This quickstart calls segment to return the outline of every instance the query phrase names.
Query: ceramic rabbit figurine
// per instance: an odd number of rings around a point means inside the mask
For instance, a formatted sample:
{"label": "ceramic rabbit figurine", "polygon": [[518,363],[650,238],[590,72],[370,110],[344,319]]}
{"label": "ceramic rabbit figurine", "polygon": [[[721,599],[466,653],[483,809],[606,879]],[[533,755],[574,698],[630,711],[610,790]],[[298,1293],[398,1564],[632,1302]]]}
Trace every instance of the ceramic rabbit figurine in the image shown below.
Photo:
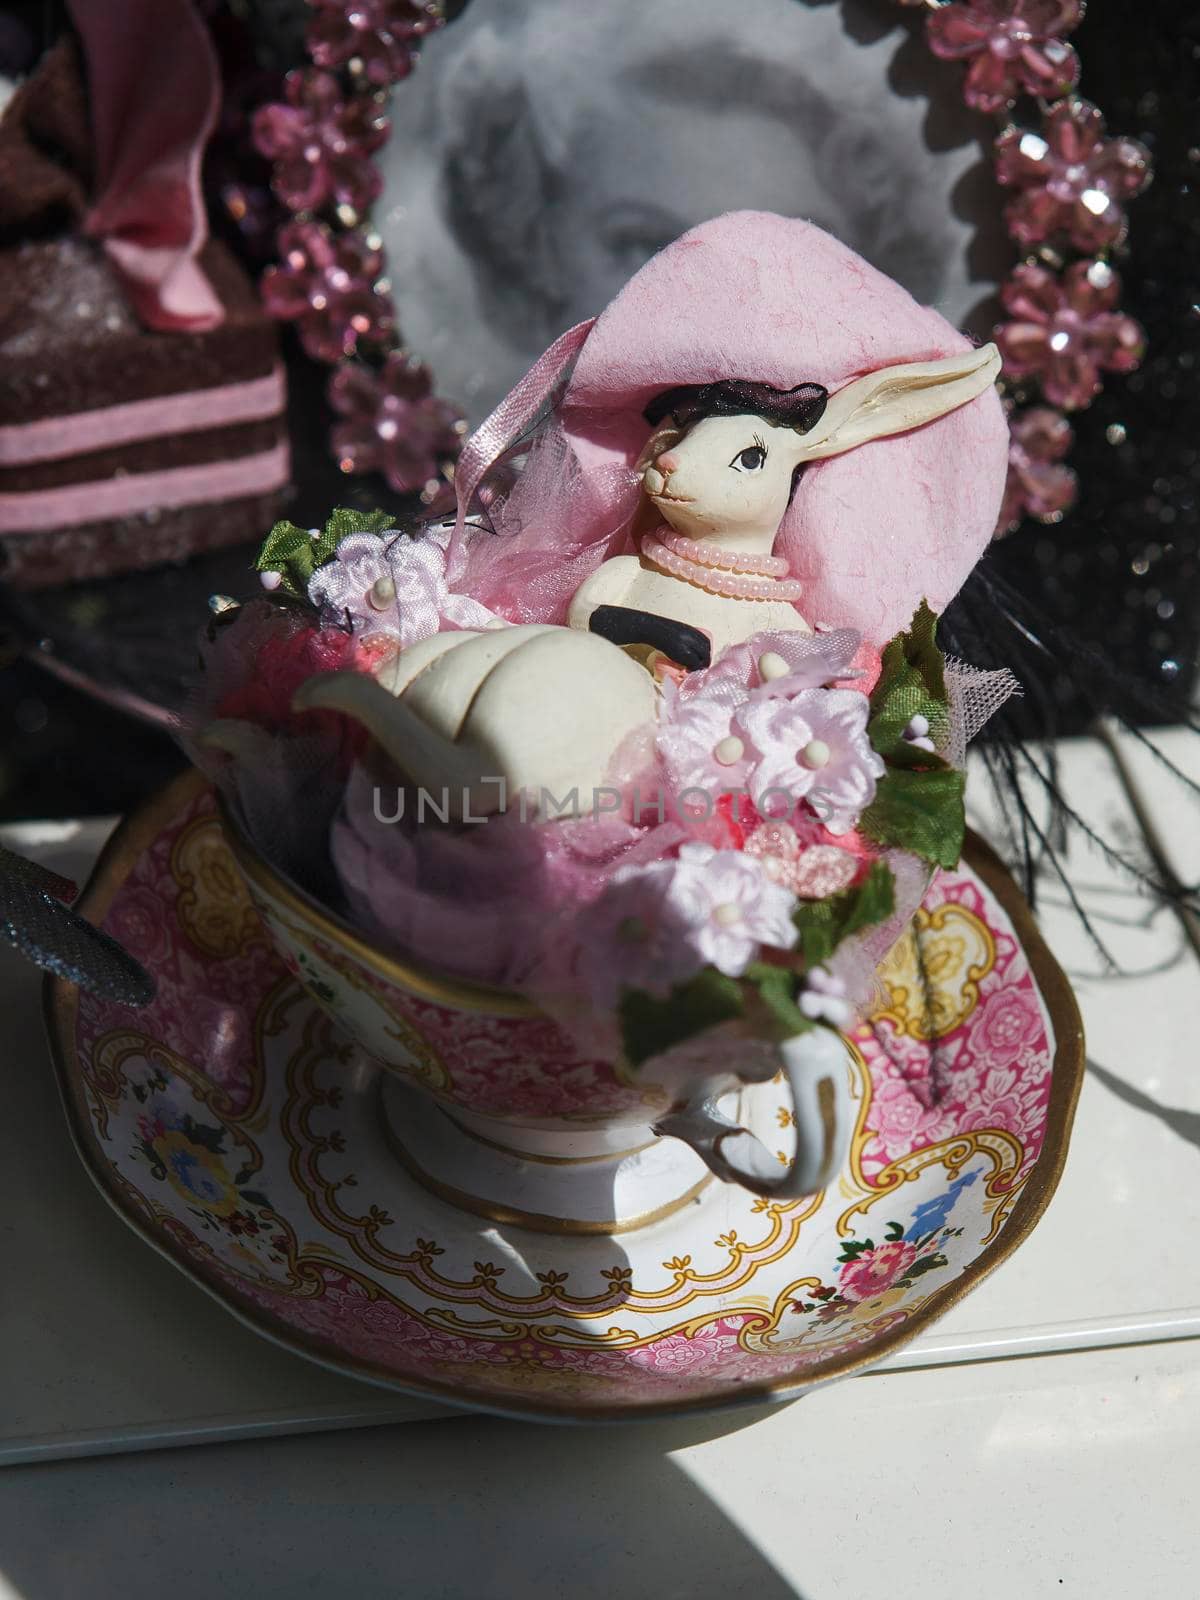
{"label": "ceramic rabbit figurine", "polygon": [[641,456],[642,482],[649,506],[668,523],[643,536],[640,552],[608,559],[580,586],[570,605],[568,629],[545,624],[437,633],[387,662],[374,678],[348,671],[315,678],[300,691],[298,707],[339,709],[364,723],[404,775],[425,789],[446,790],[453,819],[504,809],[506,797],[523,790],[593,794],[603,787],[615,752],[632,732],[655,719],[655,680],[620,645],[644,645],[687,667],[705,666],[724,649],[765,630],[813,631],[803,613],[801,588],[771,549],[803,466],[875,440],[920,427],[973,400],[992,385],[1000,364],[997,350],[991,344],[937,361],[891,365],[853,380],[831,395],[814,383],[786,391],[735,380],[668,391],[646,409],[653,432]]}
{"label": "ceramic rabbit figurine", "polygon": [[727,381],[667,392],[646,410],[647,420],[656,425],[640,463],[645,494],[667,526],[645,534],[638,553],[611,558],[580,586],[569,609],[573,628],[593,627],[600,608],[617,607],[687,623],[709,638],[712,656],[762,630],[811,631],[800,585],[787,575],[787,563],[772,554],[777,532],[806,464],[930,422],[978,396],[994,382],[1001,365],[996,347],[991,344],[957,357],[887,367],[854,380],[830,397],[820,385],[804,384],[784,393],[761,384]]}

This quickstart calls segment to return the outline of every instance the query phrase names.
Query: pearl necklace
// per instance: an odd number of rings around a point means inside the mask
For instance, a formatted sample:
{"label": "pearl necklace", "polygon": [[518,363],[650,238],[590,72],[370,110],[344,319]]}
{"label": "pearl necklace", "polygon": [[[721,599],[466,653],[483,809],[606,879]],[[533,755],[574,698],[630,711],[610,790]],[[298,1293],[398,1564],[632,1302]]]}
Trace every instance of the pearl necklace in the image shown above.
{"label": "pearl necklace", "polygon": [[788,577],[788,563],[780,557],[739,553],[710,542],[695,541],[664,525],[642,540],[642,554],[665,572],[714,594],[726,597],[762,600],[795,601],[801,597],[803,586],[799,581]]}

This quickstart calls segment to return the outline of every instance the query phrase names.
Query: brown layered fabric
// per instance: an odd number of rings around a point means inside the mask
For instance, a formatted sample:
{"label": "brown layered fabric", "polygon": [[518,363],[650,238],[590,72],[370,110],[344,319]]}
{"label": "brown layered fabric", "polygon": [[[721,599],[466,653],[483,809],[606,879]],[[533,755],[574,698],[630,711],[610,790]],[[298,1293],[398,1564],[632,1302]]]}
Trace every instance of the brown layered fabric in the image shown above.
{"label": "brown layered fabric", "polygon": [[88,204],[90,177],[86,102],[75,44],[65,39],[49,53],[0,118],[0,579],[27,588],[179,560],[219,545],[261,538],[277,514],[287,485],[287,433],[276,334],[244,272],[224,247],[210,241],[200,262],[224,309],[224,322],[208,332],[149,331],[138,321],[100,245],[76,231]]}

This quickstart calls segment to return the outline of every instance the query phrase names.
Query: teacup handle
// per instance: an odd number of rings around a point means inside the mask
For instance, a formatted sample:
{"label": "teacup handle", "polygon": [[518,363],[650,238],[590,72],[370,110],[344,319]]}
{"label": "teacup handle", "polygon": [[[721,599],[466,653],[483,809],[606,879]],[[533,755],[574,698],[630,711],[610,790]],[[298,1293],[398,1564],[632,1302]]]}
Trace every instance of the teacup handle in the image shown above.
{"label": "teacup handle", "polygon": [[757,1136],[718,1110],[717,1100],[740,1081],[727,1075],[718,1083],[707,1077],[694,1095],[655,1123],[655,1132],[680,1138],[689,1145],[719,1178],[738,1183],[757,1195],[780,1200],[801,1199],[829,1185],[841,1169],[852,1125],[848,1050],[841,1036],[823,1025],[795,1036],[779,1045],[778,1059],[792,1096],[796,1128],[796,1154],[785,1170]]}

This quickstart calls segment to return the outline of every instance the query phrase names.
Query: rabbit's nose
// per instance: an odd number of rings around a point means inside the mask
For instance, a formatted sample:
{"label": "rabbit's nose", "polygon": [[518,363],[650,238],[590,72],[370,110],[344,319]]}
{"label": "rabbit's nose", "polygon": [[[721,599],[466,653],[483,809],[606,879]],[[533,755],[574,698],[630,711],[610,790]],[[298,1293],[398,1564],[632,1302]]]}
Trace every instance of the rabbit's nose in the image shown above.
{"label": "rabbit's nose", "polygon": [[657,456],[655,463],[661,473],[669,474],[677,469],[679,465],[679,460],[672,452],[668,451]]}

